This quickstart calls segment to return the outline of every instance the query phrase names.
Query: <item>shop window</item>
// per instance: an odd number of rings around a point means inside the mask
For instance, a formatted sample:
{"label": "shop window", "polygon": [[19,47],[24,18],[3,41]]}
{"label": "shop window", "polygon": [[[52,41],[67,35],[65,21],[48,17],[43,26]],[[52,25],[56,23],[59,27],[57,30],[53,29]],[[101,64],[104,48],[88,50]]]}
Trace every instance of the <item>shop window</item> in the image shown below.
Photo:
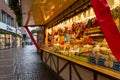
{"label": "shop window", "polygon": [[6,45],[5,43],[6,48],[10,48],[10,35],[6,35],[6,43],[5,41]]}
{"label": "shop window", "polygon": [[0,34],[0,49],[4,49],[5,47],[5,35],[4,34]]}

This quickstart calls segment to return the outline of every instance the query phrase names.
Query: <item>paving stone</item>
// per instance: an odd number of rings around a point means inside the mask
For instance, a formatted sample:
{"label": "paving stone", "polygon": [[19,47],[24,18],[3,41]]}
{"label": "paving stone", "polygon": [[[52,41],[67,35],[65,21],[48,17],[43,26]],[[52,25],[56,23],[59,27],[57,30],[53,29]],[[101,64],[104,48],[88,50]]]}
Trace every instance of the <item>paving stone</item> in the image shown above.
{"label": "paving stone", "polygon": [[14,73],[14,66],[12,65],[2,65],[4,66],[0,67],[0,76],[11,75],[15,74]]}
{"label": "paving stone", "polygon": [[0,77],[0,80],[17,80],[17,78],[16,77],[12,75],[13,76],[4,76]]}
{"label": "paving stone", "polygon": [[12,65],[16,62],[12,59],[0,59],[0,66],[8,65]]}
{"label": "paving stone", "polygon": [[0,50],[0,80],[58,80],[58,77],[54,77],[57,76],[52,73],[50,71],[42,61],[41,62],[40,55],[36,53],[36,49],[35,46],[26,46],[23,48],[15,48],[4,50]]}
{"label": "paving stone", "polygon": [[18,80],[59,80],[55,78],[49,74],[50,75],[46,74],[46,75],[43,73],[34,73],[30,74],[19,74],[18,76]]}

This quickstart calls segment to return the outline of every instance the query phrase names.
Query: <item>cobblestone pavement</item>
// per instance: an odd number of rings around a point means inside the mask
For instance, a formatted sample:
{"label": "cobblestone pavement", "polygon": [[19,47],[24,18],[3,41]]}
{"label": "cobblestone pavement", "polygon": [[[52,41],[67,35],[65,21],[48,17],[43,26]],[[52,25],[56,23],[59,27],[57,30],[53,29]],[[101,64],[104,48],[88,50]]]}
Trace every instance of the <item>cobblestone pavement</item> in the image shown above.
{"label": "cobblestone pavement", "polygon": [[58,80],[48,69],[40,59],[40,55],[36,53],[36,49],[35,46],[26,46],[23,48],[15,48],[4,50],[0,50],[0,80]]}

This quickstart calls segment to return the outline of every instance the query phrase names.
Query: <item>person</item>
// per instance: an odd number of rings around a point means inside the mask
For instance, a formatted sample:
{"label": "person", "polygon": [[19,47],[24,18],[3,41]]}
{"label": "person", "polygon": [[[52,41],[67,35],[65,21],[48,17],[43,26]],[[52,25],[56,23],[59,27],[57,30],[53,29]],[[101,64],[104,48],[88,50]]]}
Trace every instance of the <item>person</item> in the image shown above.
{"label": "person", "polygon": [[24,41],[22,41],[22,49],[24,46]]}

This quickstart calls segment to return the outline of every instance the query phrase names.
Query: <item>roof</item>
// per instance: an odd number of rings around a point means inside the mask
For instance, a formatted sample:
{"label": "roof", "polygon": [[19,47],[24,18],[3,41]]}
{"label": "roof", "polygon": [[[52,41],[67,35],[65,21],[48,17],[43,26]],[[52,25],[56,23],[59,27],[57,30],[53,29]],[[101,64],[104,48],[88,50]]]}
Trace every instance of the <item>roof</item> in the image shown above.
{"label": "roof", "polygon": [[75,2],[78,0],[21,0],[22,10],[22,15],[23,19],[22,17],[23,21],[23,26],[32,25],[44,25],[51,21],[52,20],[63,11],[66,9]]}

